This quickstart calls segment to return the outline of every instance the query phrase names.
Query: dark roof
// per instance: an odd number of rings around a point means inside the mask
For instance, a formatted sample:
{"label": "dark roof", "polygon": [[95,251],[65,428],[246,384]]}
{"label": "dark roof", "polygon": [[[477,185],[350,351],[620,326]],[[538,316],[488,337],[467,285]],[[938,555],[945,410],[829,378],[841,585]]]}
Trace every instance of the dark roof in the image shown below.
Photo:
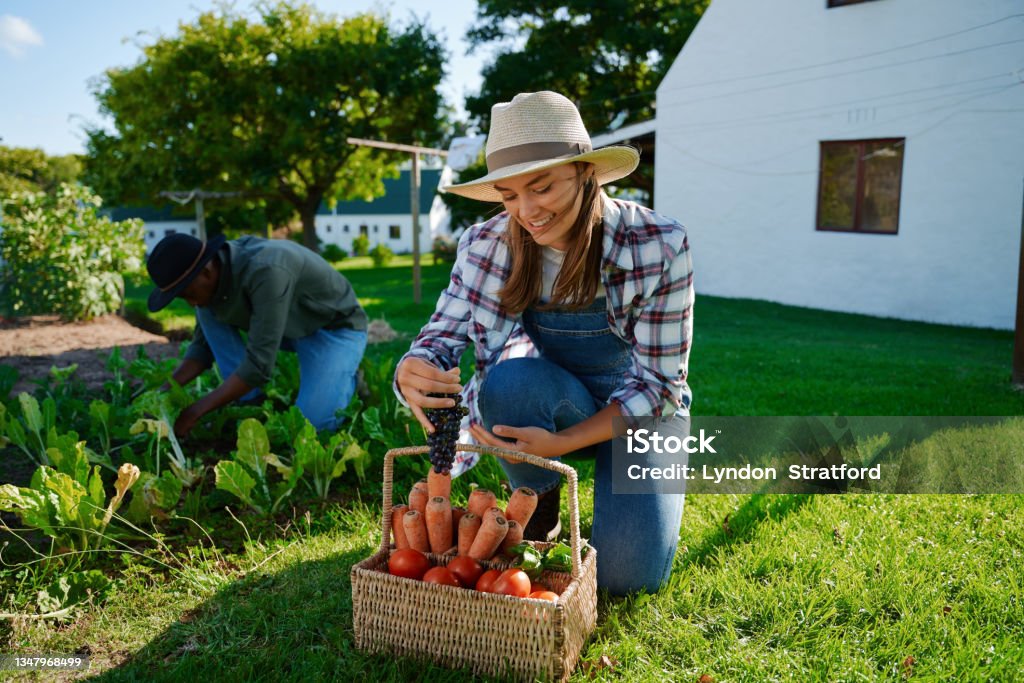
{"label": "dark roof", "polygon": [[187,207],[179,207],[169,204],[162,206],[116,206],[103,209],[101,213],[110,217],[111,221],[120,221],[135,218],[140,218],[145,222],[168,221],[195,221],[195,208]]}
{"label": "dark roof", "polygon": [[[410,171],[403,170],[399,178],[387,178],[383,180],[385,194],[369,202],[359,200],[337,201],[336,212],[340,215],[378,214],[407,214],[411,213]],[[441,173],[441,169],[420,169],[420,214],[428,213],[436,191]],[[318,210],[318,214],[327,215],[333,213],[324,201]]]}

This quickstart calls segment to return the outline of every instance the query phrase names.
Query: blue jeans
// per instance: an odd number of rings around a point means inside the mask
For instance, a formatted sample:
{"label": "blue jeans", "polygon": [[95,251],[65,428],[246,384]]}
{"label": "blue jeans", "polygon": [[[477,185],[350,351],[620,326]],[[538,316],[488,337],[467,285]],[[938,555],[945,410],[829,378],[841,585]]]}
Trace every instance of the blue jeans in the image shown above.
{"label": "blue jeans", "polygon": [[[613,334],[609,328],[603,300],[598,300],[590,309],[580,312],[525,310],[522,324],[542,357],[510,359],[493,366],[481,386],[478,403],[486,429],[498,424],[517,427],[534,426],[557,432],[586,419],[605,407],[609,395],[620,385],[632,362],[631,347]],[[578,454],[595,457],[594,506],[591,544],[598,550],[597,585],[618,596],[644,589],[655,593],[670,576],[678,541],[684,502],[684,494],[615,495],[612,491],[612,449],[610,440],[591,447]],[[554,489],[562,478],[558,473],[523,463],[511,463],[500,461],[513,487],[527,486],[541,493]],[[636,464],[646,464],[637,456]]]}
{"label": "blue jeans", "polygon": [[[356,374],[367,343],[367,332],[341,328],[332,330],[321,329],[307,336],[295,339],[284,338],[281,349],[297,352],[300,371],[300,385],[296,403],[303,415],[318,429],[335,429],[340,422],[335,413],[347,407],[356,389]],[[215,358],[221,374],[224,378],[235,372],[245,357],[245,346],[238,329],[219,320],[208,309],[196,307],[196,316]],[[240,399],[247,400],[259,397],[261,389],[254,389]]]}

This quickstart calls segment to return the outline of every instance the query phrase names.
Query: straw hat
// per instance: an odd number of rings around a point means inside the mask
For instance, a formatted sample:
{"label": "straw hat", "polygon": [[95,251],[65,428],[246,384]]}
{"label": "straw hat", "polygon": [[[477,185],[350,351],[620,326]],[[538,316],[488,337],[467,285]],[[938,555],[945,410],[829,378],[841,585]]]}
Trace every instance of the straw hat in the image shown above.
{"label": "straw hat", "polygon": [[444,187],[445,191],[481,201],[501,202],[501,195],[494,187],[494,183],[507,178],[531,173],[574,162],[587,162],[594,165],[596,178],[603,185],[631,174],[639,162],[639,153],[634,148],[626,146],[611,146],[593,150],[591,140],[578,111],[571,101],[554,91],[517,94],[511,102],[494,104],[491,113],[491,126],[486,144],[487,175],[472,181]]}

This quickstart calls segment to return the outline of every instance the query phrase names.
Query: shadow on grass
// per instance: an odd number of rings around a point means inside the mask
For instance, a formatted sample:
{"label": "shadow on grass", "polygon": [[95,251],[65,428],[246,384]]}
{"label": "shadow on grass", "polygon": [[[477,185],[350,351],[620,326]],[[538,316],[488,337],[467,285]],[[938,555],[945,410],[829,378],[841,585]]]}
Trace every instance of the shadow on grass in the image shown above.
{"label": "shadow on grass", "polygon": [[[796,512],[812,499],[812,494],[752,494],[741,506],[738,510],[728,515],[694,547],[687,549],[681,561],[681,566],[707,566],[712,557],[719,552],[750,541],[762,523],[770,519],[775,521]],[[676,578],[680,575],[677,567]]]}
{"label": "shadow on grass", "polygon": [[327,559],[302,562],[277,573],[255,572],[229,585],[200,606],[182,615],[178,622],[163,631],[121,665],[91,679],[97,681],[165,680],[170,681],[295,681],[334,680],[395,681],[426,680],[461,681],[472,677],[468,671],[452,671],[407,658],[364,654],[355,648],[352,620],[350,572],[352,565],[374,552],[368,547],[337,554]]}

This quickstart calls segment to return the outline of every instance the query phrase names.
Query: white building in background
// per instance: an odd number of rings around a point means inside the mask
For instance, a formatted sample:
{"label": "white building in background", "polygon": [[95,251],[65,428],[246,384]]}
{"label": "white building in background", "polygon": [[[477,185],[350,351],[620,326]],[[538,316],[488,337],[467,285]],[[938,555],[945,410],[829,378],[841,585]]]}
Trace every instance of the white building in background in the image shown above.
{"label": "white building in background", "polygon": [[198,223],[194,217],[188,218],[177,216],[172,213],[170,205],[162,208],[148,207],[113,207],[106,212],[114,222],[134,218],[143,219],[143,234],[147,256],[158,242],[168,235],[182,233],[199,236]]}
{"label": "white building in background", "polygon": [[[377,244],[384,244],[396,253],[411,253],[413,248],[412,230],[410,169],[402,169],[400,178],[384,180],[385,194],[371,201],[339,201],[332,211],[324,202],[316,217],[316,232],[323,245],[335,244],[352,254],[352,241],[360,234],[368,235],[371,248]],[[419,200],[420,250],[425,253],[430,251],[434,237],[448,235],[450,219],[448,208],[436,193],[441,181],[450,182],[450,168],[421,168]]]}
{"label": "white building in background", "polygon": [[655,206],[688,226],[698,293],[770,300],[794,305],[934,322],[1001,328],[1013,328],[1022,233],[1022,193],[1024,177],[1024,23],[1021,0],[789,0],[785,2],[713,1],[657,91]]}

